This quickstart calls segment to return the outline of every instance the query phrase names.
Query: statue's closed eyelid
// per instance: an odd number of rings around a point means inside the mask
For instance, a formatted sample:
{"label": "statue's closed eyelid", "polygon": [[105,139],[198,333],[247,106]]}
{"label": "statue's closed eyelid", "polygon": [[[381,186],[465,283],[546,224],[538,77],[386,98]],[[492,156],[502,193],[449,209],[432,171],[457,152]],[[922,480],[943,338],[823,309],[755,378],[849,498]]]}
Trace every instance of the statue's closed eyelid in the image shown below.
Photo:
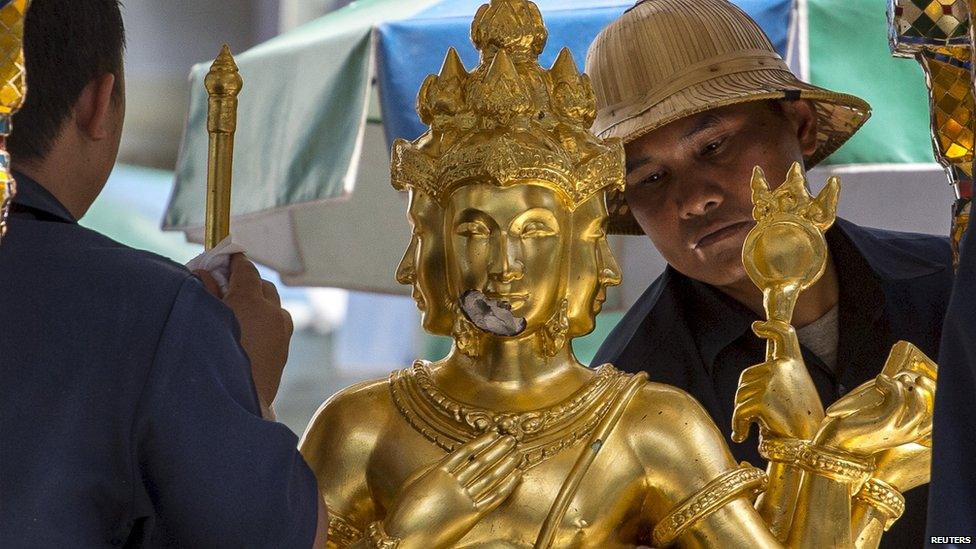
{"label": "statue's closed eyelid", "polygon": [[489,228],[481,222],[475,221],[469,221],[467,222],[462,222],[457,224],[455,230],[455,234],[462,236],[487,236],[490,232]]}

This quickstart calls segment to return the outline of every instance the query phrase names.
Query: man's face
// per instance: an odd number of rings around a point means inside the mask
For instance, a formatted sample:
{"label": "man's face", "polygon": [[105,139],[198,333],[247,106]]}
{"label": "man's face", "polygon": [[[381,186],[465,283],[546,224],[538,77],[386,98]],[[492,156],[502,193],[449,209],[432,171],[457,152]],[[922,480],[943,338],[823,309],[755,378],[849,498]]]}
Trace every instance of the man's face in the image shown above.
{"label": "man's face", "polygon": [[816,118],[812,107],[808,102],[798,101],[790,103],[755,102],[715,109],[676,121],[639,138],[626,146],[627,172],[626,200],[635,218],[665,259],[678,271],[694,279],[720,287],[749,283],[741,262],[741,251],[745,237],[753,226],[750,182],[753,168],[758,165],[764,170],[771,187],[779,186],[793,162],[802,162],[816,147]]}

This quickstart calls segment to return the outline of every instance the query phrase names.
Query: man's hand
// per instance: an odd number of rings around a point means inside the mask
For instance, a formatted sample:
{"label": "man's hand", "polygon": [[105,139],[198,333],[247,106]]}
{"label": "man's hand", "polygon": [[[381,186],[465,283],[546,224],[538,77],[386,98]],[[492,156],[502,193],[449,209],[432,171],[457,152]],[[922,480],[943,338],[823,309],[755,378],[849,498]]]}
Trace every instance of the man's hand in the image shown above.
{"label": "man's hand", "polygon": [[773,321],[755,322],[752,327],[756,334],[772,342],[772,358],[768,361],[745,369],[741,374],[735,399],[732,440],[742,442],[747,437],[752,421],[759,423],[762,435],[768,437],[794,438],[808,440],[813,437],[824,415],[819,396],[803,361],[799,343],[793,327],[785,322]]}
{"label": "man's hand", "polygon": [[270,407],[278,390],[283,369],[286,363],[293,326],[292,320],[288,312],[282,308],[278,292],[272,283],[261,279],[255,266],[242,254],[233,254],[230,259],[230,277],[226,295],[222,295],[213,277],[204,271],[196,271],[209,292],[220,298],[235,314],[241,329],[241,344],[250,359],[253,378],[264,416],[270,417]]}

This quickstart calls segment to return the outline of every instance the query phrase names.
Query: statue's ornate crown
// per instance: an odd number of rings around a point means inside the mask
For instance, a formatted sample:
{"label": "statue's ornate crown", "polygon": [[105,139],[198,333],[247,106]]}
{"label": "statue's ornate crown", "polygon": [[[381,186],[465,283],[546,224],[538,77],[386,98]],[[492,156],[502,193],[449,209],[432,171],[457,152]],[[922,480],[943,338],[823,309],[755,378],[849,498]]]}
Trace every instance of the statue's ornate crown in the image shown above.
{"label": "statue's ornate crown", "polygon": [[530,178],[563,193],[572,209],[606,188],[624,188],[623,144],[617,139],[599,140],[589,130],[596,114],[595,98],[588,76],[579,72],[570,51],[564,47],[549,71],[537,64],[548,35],[537,6],[526,0],[492,0],[479,8],[472,24],[471,39],[481,53],[481,64],[469,74],[453,47],[449,50],[439,75],[429,75],[420,89],[417,109],[421,120],[431,128],[413,143],[399,139],[394,143],[392,157],[392,184],[400,191],[411,187],[440,201],[459,185],[475,180],[485,180],[504,187]]}

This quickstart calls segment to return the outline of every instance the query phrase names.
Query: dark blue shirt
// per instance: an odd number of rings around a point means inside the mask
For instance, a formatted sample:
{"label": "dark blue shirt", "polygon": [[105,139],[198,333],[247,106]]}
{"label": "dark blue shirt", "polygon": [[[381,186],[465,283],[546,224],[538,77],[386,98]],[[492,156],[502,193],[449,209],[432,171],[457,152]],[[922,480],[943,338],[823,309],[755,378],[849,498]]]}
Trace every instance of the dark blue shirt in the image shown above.
{"label": "dark blue shirt", "polygon": [[281,424],[262,420],[247,357],[239,344],[239,330],[232,312],[204,289],[200,281],[182,266],[147,252],[131,249],[80,226],[52,195],[27,177],[17,175],[18,191],[6,236],[0,244],[0,520],[0,547],[310,547],[314,538],[318,498],[315,478],[296,449],[297,437]]}
{"label": "dark blue shirt", "polygon": [[[951,251],[946,238],[862,228],[840,218],[826,236],[839,280],[839,336],[836,373],[831,371],[815,354],[803,347],[803,357],[825,407],[850,390],[879,374],[893,344],[902,339],[912,342],[930,357],[937,356],[942,323],[952,283]],[[731,443],[731,418],[740,371],[765,359],[765,341],[752,334],[751,323],[759,319],[752,311],[713,287],[691,279],[668,267],[663,275],[653,282],[604,342],[592,363],[611,363],[628,372],[647,371],[652,381],[673,385],[687,391],[704,406],[725,436],[735,457],[763,467],[766,463],[758,454],[756,428],[743,444]],[[924,538],[926,487],[907,492],[907,511],[882,539],[882,547],[921,547]]]}
{"label": "dark blue shirt", "polygon": [[930,491],[932,495],[928,518],[928,535],[938,537],[970,537],[969,541],[960,540],[939,542],[943,548],[947,542],[962,546],[976,543],[976,293],[976,215],[972,215],[962,243],[958,271],[943,330],[943,338],[938,361],[939,367],[933,431],[933,459]]}

